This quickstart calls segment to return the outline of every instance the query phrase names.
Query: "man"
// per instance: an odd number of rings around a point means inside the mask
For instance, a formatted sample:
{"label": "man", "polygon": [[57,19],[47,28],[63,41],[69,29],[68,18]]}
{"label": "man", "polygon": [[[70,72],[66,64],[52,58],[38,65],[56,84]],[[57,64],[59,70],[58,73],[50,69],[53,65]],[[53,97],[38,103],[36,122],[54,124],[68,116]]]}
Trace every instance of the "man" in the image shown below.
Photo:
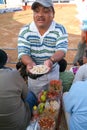
{"label": "man", "polygon": [[85,81],[78,81],[72,85],[69,91],[69,92],[64,93],[63,97],[65,112],[66,117],[68,126],[69,126],[69,130],[86,130],[87,128],[87,80]]}
{"label": "man", "polygon": [[74,59],[73,63],[76,67],[78,64],[78,60],[82,60],[84,53],[85,50],[87,46],[86,43],[86,41],[87,43],[86,38],[87,24],[87,20],[83,20],[82,22],[81,31],[81,39],[78,45],[77,52]]}
{"label": "man", "polygon": [[20,59],[26,66],[28,72],[30,72],[30,69],[34,67],[32,66],[43,64],[49,67],[49,72],[46,74],[36,79],[31,79],[33,78],[28,77],[28,85],[31,90],[37,95],[40,90],[43,89],[47,89],[47,85],[48,85],[50,80],[55,79],[59,79],[59,67],[57,63],[59,61],[64,57],[67,51],[68,43],[67,36],[68,38],[68,36],[64,27],[61,25],[53,21],[53,20],[55,13],[52,0],[37,0],[32,4],[33,16],[34,21],[28,25],[24,26],[21,30],[19,34],[18,41],[18,59]]}

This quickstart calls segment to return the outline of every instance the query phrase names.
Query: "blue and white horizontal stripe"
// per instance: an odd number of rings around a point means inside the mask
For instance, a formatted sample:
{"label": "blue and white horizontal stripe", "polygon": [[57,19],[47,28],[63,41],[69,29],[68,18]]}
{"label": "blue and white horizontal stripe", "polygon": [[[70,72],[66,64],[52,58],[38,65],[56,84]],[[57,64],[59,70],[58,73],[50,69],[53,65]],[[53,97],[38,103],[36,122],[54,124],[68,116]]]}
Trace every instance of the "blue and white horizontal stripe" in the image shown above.
{"label": "blue and white horizontal stripe", "polygon": [[21,30],[19,34],[18,41],[18,59],[19,59],[23,56],[21,55],[26,55],[26,54],[30,56],[31,56],[31,57],[36,63],[37,64],[43,64],[44,61],[53,55],[55,51],[61,50],[65,52],[66,54],[68,45],[68,40],[67,36],[68,37],[67,33],[65,29],[62,25],[58,24],[53,21],[52,24],[46,33],[42,36],[41,36],[37,30],[35,25],[33,21],[30,25],[28,25],[24,26]]}

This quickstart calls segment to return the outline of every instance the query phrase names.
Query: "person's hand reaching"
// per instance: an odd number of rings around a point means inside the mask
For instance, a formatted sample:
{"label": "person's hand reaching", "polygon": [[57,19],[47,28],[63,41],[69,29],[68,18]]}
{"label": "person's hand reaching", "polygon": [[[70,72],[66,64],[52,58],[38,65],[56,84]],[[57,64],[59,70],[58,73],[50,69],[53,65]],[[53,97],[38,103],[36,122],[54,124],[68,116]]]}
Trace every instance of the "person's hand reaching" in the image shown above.
{"label": "person's hand reaching", "polygon": [[30,71],[33,67],[33,66],[37,65],[33,62],[29,64],[27,64],[26,68],[29,73]]}
{"label": "person's hand reaching", "polygon": [[51,71],[53,64],[51,60],[50,59],[46,59],[48,60],[44,61],[44,65],[46,65],[49,69],[49,71]]}

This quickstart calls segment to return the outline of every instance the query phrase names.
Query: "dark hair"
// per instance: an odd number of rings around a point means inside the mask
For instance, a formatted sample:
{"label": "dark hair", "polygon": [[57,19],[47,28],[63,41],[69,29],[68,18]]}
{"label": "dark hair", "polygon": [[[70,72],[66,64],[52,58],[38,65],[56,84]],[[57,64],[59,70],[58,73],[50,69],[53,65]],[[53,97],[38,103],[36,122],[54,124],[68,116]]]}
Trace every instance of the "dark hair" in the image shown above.
{"label": "dark hair", "polygon": [[81,58],[77,61],[81,67],[82,64],[83,66],[83,59]]}
{"label": "dark hair", "polygon": [[[38,9],[38,6],[43,6],[39,3],[36,3],[35,5],[30,8],[34,11],[37,7]],[[55,11],[53,6],[50,6],[53,12],[54,15],[55,13]],[[47,8],[48,8],[48,7],[47,6]]]}
{"label": "dark hair", "polygon": [[17,70],[19,70],[20,74],[26,82],[28,77],[26,70],[26,64],[25,66],[22,62],[18,61],[20,62],[17,62],[16,67]]}
{"label": "dark hair", "polygon": [[58,62],[58,63],[60,67],[59,70],[59,72],[64,72],[67,66],[67,61],[64,59],[63,59]]}
{"label": "dark hair", "polygon": [[8,57],[6,52],[4,50],[0,49],[0,68],[4,67],[5,63],[6,65],[7,59]]}

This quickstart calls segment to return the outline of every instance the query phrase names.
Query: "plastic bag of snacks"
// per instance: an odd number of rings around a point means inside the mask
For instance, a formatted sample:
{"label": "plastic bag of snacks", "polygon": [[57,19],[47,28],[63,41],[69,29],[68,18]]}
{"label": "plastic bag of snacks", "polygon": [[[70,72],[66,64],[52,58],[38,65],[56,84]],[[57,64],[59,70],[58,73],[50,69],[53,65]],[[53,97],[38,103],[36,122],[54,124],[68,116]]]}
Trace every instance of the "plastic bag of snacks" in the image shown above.
{"label": "plastic bag of snacks", "polygon": [[62,90],[62,81],[60,80],[51,80],[49,84],[49,91],[56,91],[54,92],[60,93]]}
{"label": "plastic bag of snacks", "polygon": [[44,116],[40,117],[40,118],[38,122],[40,127],[40,130],[55,130],[55,126],[56,124],[54,119],[49,116]]}
{"label": "plastic bag of snacks", "polygon": [[31,121],[29,125],[26,129],[27,130],[40,130],[40,125],[39,127],[38,121]]}

